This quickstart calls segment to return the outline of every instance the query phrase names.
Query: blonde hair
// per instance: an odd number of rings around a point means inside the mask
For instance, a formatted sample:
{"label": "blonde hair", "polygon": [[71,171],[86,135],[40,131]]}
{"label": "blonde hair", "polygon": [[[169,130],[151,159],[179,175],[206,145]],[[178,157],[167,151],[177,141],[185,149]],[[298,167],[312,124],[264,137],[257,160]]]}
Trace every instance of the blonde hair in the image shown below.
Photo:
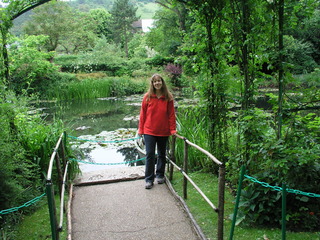
{"label": "blonde hair", "polygon": [[168,89],[166,84],[164,80],[160,74],[153,74],[150,80],[150,84],[149,89],[147,93],[147,101],[149,101],[151,96],[152,95],[156,94],[156,90],[153,85],[153,82],[157,80],[161,80],[162,82],[162,86],[160,90],[162,95],[164,95],[166,101],[170,101],[173,100],[173,96],[171,92]]}

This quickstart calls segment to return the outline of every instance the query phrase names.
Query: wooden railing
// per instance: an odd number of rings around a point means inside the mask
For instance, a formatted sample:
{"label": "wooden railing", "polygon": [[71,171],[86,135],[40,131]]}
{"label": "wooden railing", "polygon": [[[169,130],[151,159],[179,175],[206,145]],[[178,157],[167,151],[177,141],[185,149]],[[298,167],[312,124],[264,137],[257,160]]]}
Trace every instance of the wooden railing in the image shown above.
{"label": "wooden railing", "polygon": [[[224,210],[225,188],[225,165],[210,153],[197,145],[191,142],[184,137],[177,134],[172,137],[170,149],[170,155],[168,158],[170,164],[169,171],[169,180],[172,181],[173,177],[174,168],[178,169],[184,176],[183,187],[183,195],[184,199],[187,199],[187,185],[189,181],[192,185],[200,194],[213,210],[218,214],[217,239],[219,240],[223,240],[224,216]],[[188,175],[188,150],[189,146],[193,147],[204,154],[213,161],[213,163],[218,165],[219,169],[218,197],[218,206],[216,207],[202,191],[194,182]],[[183,167],[181,168],[176,164],[175,157],[175,146],[177,138],[184,141],[184,156]]]}
{"label": "wooden railing", "polygon": [[[52,236],[52,240],[59,240],[59,234],[62,230],[63,223],[64,203],[64,199],[65,187],[67,179],[68,164],[65,147],[66,135],[65,133],[62,133],[59,138],[54,149],[50,159],[46,180],[46,191],[48,203],[49,212],[51,229]],[[56,211],[56,207],[54,189],[54,184],[52,180],[52,176],[54,161],[55,163],[58,176],[58,182],[57,184],[59,189],[60,197],[60,217],[59,226],[58,223]]]}

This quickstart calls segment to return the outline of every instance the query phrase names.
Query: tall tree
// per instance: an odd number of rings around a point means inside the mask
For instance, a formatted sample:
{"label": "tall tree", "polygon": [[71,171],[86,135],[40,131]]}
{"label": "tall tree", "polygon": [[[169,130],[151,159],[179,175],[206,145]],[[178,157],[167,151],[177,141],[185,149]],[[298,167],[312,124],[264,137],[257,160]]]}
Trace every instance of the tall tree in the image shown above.
{"label": "tall tree", "polygon": [[95,21],[91,18],[89,14],[73,11],[67,3],[63,2],[50,2],[36,9],[35,12],[30,21],[26,22],[24,29],[25,33],[32,35],[45,35],[49,36],[47,47],[47,51],[55,51],[60,44],[68,52],[76,52],[85,49],[94,43],[95,36],[94,32],[96,26]]}
{"label": "tall tree", "polygon": [[283,65],[284,57],[283,51],[284,47],[283,42],[284,31],[283,33],[284,27],[284,0],[279,0],[278,12],[279,24],[279,46],[278,44],[279,50],[278,65],[279,69],[278,82],[279,89],[278,102],[278,128],[277,135],[279,139],[282,137],[282,124],[283,104],[284,76],[284,69]]}
{"label": "tall tree", "polygon": [[103,36],[107,39],[109,39],[111,36],[111,26],[110,28],[111,22],[111,15],[107,10],[100,8],[98,9],[94,9],[90,10],[90,16],[94,19],[97,24],[96,32],[100,38],[101,37]]}
{"label": "tall tree", "polygon": [[166,8],[162,8],[161,10],[157,11],[154,17],[155,21],[155,27],[153,28],[146,34],[147,38],[147,45],[155,50],[161,55],[167,56],[168,55],[172,55],[176,56],[181,45],[183,41],[183,37],[184,33],[179,26],[177,14],[173,11],[171,11]]}
{"label": "tall tree", "polygon": [[[204,77],[202,85],[203,85],[203,92],[207,108],[207,115],[210,121],[208,133],[211,151],[215,153],[217,157],[223,160],[224,156],[224,150],[226,138],[224,129],[226,126],[226,96],[225,91],[226,85],[224,80],[225,66],[224,54],[227,42],[223,24],[224,22],[224,13],[227,2],[223,0],[197,0],[193,1],[183,0],[177,0],[181,3],[184,3],[192,14],[194,18],[194,25],[197,25],[196,30],[196,36],[197,42],[193,42],[192,47],[195,54],[195,58],[199,58],[199,67]],[[197,48],[202,45],[202,49]]]}
{"label": "tall tree", "polygon": [[112,17],[111,19],[112,24],[113,38],[116,43],[121,44],[121,45],[124,49],[126,54],[127,59],[128,57],[128,43],[132,37],[134,30],[132,24],[139,19],[136,15],[137,7],[135,7],[128,1],[130,0],[116,0],[110,13],[111,13]]}
{"label": "tall tree", "polygon": [[179,25],[180,30],[182,31],[186,31],[186,24],[187,14],[188,12],[186,7],[184,3],[181,3],[174,0],[156,0],[155,2],[162,6],[163,7],[173,12],[177,17]]}

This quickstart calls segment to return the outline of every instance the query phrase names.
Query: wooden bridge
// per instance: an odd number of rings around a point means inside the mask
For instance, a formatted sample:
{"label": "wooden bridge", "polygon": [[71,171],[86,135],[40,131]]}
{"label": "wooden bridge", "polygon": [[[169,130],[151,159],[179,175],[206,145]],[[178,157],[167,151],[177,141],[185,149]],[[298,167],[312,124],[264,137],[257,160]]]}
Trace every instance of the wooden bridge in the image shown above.
{"label": "wooden bridge", "polygon": [[[69,198],[66,208],[64,200],[60,201],[60,222],[58,223],[57,211],[53,192],[54,184],[51,177],[53,169],[57,169],[58,175],[58,182],[61,199],[65,198],[65,188],[67,184],[68,166],[70,162],[67,158],[64,146],[67,137],[64,132],[60,137],[51,157],[48,169],[46,191],[49,209],[52,235],[53,240],[59,239],[59,235],[62,230],[64,216],[65,212],[67,216],[68,240],[93,240],[131,239],[135,240],[142,239],[195,239],[206,239],[187,207],[183,199],[176,194],[170,183],[174,172],[184,175],[183,188],[183,197],[187,199],[187,184],[191,183],[209,205],[217,214],[218,221],[217,228],[217,240],[223,240],[225,173],[224,165],[207,151],[190,142],[185,138],[178,135],[172,138],[170,154],[168,158],[168,169],[165,184],[157,184],[150,190],[144,189],[144,166],[116,168],[86,173],[78,176],[69,186]],[[219,197],[218,208],[213,204],[187,174],[188,150],[190,146],[195,148],[204,154],[219,166]],[[176,165],[174,152],[176,139],[184,140],[184,163],[182,168]],[[181,172],[173,171],[174,167]],[[52,168],[55,162],[57,168]]]}

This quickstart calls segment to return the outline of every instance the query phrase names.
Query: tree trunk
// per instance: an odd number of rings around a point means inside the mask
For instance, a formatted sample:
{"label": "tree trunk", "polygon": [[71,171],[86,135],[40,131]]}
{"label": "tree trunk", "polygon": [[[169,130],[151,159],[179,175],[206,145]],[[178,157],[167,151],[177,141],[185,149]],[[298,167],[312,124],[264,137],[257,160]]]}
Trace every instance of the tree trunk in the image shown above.
{"label": "tree trunk", "polygon": [[284,49],[283,42],[283,35],[284,15],[284,0],[279,0],[279,8],[278,12],[279,16],[279,55],[278,59],[279,63],[278,62],[279,72],[279,77],[278,81],[279,86],[278,107],[278,127],[277,136],[280,140],[282,136],[281,131],[282,133],[282,127],[283,101],[284,81],[283,57],[283,47]]}
{"label": "tree trunk", "polygon": [[9,59],[6,44],[7,46],[7,35],[8,31],[4,25],[2,23],[0,27],[1,28],[2,42],[2,52],[4,68],[4,77],[7,83],[9,83],[9,77],[10,79],[9,70]]}
{"label": "tree trunk", "polygon": [[243,110],[247,110],[249,109],[252,102],[253,95],[252,76],[250,78],[249,71],[249,58],[248,43],[248,39],[247,37],[250,31],[250,23],[249,14],[248,0],[242,0],[242,40],[243,44],[242,51],[242,68],[244,76],[244,98],[242,104],[242,108]]}
{"label": "tree trunk", "polygon": [[126,29],[124,32],[124,45],[126,56],[127,60],[129,56],[128,51],[128,34]]}

